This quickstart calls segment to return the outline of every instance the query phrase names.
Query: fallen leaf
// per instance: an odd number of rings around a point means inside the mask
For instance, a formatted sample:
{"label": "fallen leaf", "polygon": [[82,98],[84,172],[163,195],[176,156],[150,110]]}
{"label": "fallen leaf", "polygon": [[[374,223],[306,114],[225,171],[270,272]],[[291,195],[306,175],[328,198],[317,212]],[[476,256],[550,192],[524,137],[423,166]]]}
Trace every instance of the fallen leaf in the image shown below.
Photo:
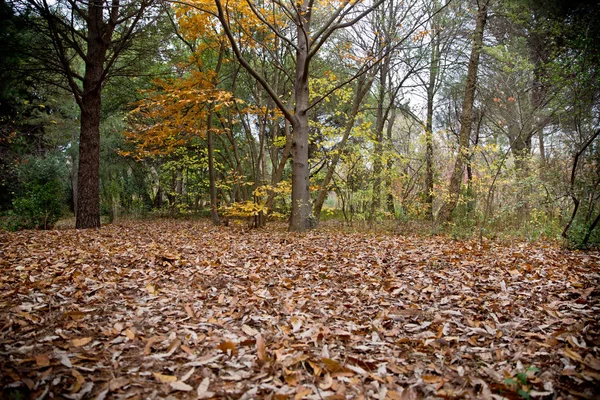
{"label": "fallen leaf", "polygon": [[170,383],[178,381],[176,376],[160,374],[161,373],[153,373],[154,376],[159,382],[164,383]]}
{"label": "fallen leaf", "polygon": [[205,399],[213,397],[215,393],[208,390],[210,383],[210,379],[207,377],[205,377],[200,384],[197,389],[197,393],[198,399]]}
{"label": "fallen leaf", "polygon": [[312,394],[312,389],[309,388],[304,386],[298,386],[296,390],[296,393],[294,397],[294,400],[299,400],[310,394]]}
{"label": "fallen leaf", "polygon": [[596,370],[600,371],[600,359],[592,356],[591,354],[587,354],[582,362],[586,365]]}
{"label": "fallen leaf", "polygon": [[190,305],[189,304],[185,304],[184,309],[185,307],[185,310],[188,315],[189,316],[194,319],[196,318],[196,315],[194,311]]}
{"label": "fallen leaf", "polygon": [[118,377],[120,378],[115,378],[110,381],[109,383],[109,387],[110,391],[115,391],[129,384],[129,380],[127,378],[123,377]]}
{"label": "fallen leaf", "polygon": [[84,346],[92,341],[92,338],[90,337],[85,337],[81,338],[78,338],[74,339],[71,341],[74,347],[79,347]]}
{"label": "fallen leaf", "polygon": [[565,355],[571,359],[578,362],[582,362],[583,360],[580,354],[576,352],[571,349],[566,347],[562,350]]}
{"label": "fallen leaf", "polygon": [[193,367],[185,374],[184,374],[180,380],[181,382],[185,382],[187,380],[193,375],[195,371],[195,367]]}
{"label": "fallen leaf", "polygon": [[229,341],[222,341],[216,348],[227,354],[229,354],[228,352],[233,355],[237,353],[236,347],[234,342]]}
{"label": "fallen leaf", "polygon": [[35,356],[36,365],[39,367],[45,367],[50,365],[50,360],[47,354],[41,354]]}
{"label": "fallen leaf", "polygon": [[171,382],[170,385],[173,389],[180,391],[192,391],[193,389],[193,387],[185,383],[180,381],[175,381],[177,382]]}
{"label": "fallen leaf", "polygon": [[266,351],[264,339],[259,333],[256,337],[256,341],[257,357],[260,363],[264,363],[266,360]]}
{"label": "fallen leaf", "polygon": [[242,331],[247,335],[253,337],[259,334],[259,332],[251,327],[245,324],[243,325],[242,326]]}

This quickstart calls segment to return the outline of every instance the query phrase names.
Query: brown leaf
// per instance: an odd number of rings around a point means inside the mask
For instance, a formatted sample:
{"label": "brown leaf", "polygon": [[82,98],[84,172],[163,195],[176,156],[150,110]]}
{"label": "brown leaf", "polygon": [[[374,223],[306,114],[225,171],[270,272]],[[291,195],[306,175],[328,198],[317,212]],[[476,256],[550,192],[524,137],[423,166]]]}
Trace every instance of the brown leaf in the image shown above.
{"label": "brown leaf", "polygon": [[234,342],[229,341],[222,341],[216,348],[229,355],[228,351],[233,355],[237,353],[236,347]]}
{"label": "brown leaf", "polygon": [[298,386],[296,390],[296,393],[294,397],[294,400],[299,400],[310,394],[312,394],[312,389],[309,388],[304,386]]}
{"label": "brown leaf", "polygon": [[582,362],[586,365],[596,370],[600,371],[600,359],[592,356],[591,354],[587,354]]}
{"label": "brown leaf", "polygon": [[191,304],[185,304],[184,309],[185,307],[185,310],[188,315],[189,316],[194,319],[196,318],[196,315],[193,309],[190,305]]}
{"label": "brown leaf", "polygon": [[45,367],[50,365],[50,360],[47,354],[41,354],[35,356],[36,365],[39,367]]}
{"label": "brown leaf", "polygon": [[266,353],[265,342],[263,336],[259,333],[256,337],[256,345],[257,355],[259,363],[264,363],[266,360]]}
{"label": "brown leaf", "polygon": [[120,378],[115,378],[110,381],[109,383],[109,387],[110,391],[115,391],[129,384],[129,380],[127,378],[123,377],[118,377]]}
{"label": "brown leaf", "polygon": [[78,338],[74,339],[71,341],[73,346],[75,347],[79,347],[84,346],[92,341],[92,338],[90,337],[84,337],[82,338]]}
{"label": "brown leaf", "polygon": [[166,339],[166,337],[162,336],[155,336],[148,339],[146,344],[144,348],[144,354],[146,355],[150,355],[152,350],[152,345],[155,343]]}
{"label": "brown leaf", "polygon": [[571,359],[578,362],[582,362],[583,360],[580,354],[569,348],[565,347],[562,351],[564,352],[562,353]]}
{"label": "brown leaf", "polygon": [[319,388],[324,389],[322,390],[327,390],[331,387],[333,383],[333,379],[330,374],[326,374],[325,377],[323,377],[319,383]]}
{"label": "brown leaf", "polygon": [[433,384],[438,383],[443,379],[439,376],[431,375],[423,375],[422,378],[425,383]]}
{"label": "brown leaf", "polygon": [[127,328],[125,332],[125,336],[130,340],[134,340],[136,335],[135,330],[136,329],[131,328]]}

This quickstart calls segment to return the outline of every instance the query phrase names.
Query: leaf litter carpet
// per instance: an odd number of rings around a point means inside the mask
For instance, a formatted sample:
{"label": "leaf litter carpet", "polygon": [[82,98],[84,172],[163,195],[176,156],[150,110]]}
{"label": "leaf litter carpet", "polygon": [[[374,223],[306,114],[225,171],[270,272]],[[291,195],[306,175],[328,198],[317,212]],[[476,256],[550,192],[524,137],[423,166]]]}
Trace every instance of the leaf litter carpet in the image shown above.
{"label": "leaf litter carpet", "polygon": [[281,399],[413,399],[428,398],[515,399],[600,398],[600,255],[596,252],[572,252],[550,244],[504,244],[455,241],[444,238],[348,233],[327,229],[292,235],[276,224],[263,230],[245,231],[238,227],[214,227],[203,221],[148,221],[106,226],[99,230],[0,232],[0,383],[5,398],[130,399],[264,398]]}

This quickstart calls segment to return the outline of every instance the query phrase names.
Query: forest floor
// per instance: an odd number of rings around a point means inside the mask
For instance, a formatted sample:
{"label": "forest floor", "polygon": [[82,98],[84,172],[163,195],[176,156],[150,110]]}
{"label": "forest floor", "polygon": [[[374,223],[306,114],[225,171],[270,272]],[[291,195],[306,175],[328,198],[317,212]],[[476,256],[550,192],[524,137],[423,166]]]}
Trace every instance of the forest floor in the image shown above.
{"label": "forest floor", "polygon": [[435,398],[514,399],[600,398],[600,254],[596,252],[572,252],[550,243],[511,243],[456,241],[444,238],[342,232],[324,228],[305,234],[291,234],[278,224],[257,230],[244,230],[238,227],[214,227],[204,221],[137,221],[105,226],[99,230],[73,230],[0,232],[0,385],[6,398],[184,399],[209,398],[341,399],[350,398],[403,399]]}

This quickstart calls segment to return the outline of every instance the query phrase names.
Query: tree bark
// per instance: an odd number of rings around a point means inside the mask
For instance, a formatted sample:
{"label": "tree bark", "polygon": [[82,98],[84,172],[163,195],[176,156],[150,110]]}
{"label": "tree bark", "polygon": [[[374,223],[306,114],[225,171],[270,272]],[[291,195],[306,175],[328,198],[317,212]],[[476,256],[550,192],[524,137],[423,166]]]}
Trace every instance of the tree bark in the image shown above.
{"label": "tree bark", "polygon": [[314,221],[311,214],[311,207],[309,185],[308,145],[309,141],[308,111],[309,101],[308,68],[308,55],[309,47],[308,38],[305,33],[309,31],[311,14],[306,0],[302,6],[302,12],[298,14],[297,27],[298,25],[296,60],[295,89],[295,103],[294,118],[292,124],[292,146],[291,150],[292,158],[292,209],[289,227],[290,231],[302,232],[314,228]]}
{"label": "tree bark", "polygon": [[[210,209],[211,221],[216,225],[220,225],[220,219],[218,211],[218,204],[216,184],[216,173],[214,165],[213,118],[214,111],[213,110],[213,106],[211,103],[207,118],[207,145],[208,159],[209,181],[210,203]],[[221,67],[224,55],[224,50],[225,48],[223,43],[221,43],[217,64],[215,70],[215,74],[212,80],[212,84],[216,88]]]}
{"label": "tree bark", "polygon": [[478,10],[476,18],[476,25],[468,67],[465,94],[463,102],[461,120],[461,128],[459,136],[459,148],[454,167],[450,181],[448,198],[442,206],[438,214],[436,224],[446,223],[451,220],[452,214],[457,205],[463,176],[465,163],[469,153],[469,143],[472,124],[474,98],[477,81],[477,75],[480,55],[483,44],[483,38],[485,26],[487,19],[489,0],[481,0],[478,3]]}
{"label": "tree bark", "polygon": [[[389,158],[386,166],[387,170],[386,179],[386,203],[387,211],[395,218],[395,210],[393,188],[392,176],[392,171],[394,167],[394,160],[391,158]],[[393,150],[392,133],[394,124],[396,117],[396,113],[393,109],[391,115],[388,121],[387,132],[387,138],[388,146]]]}
{"label": "tree bark", "polygon": [[114,28],[105,24],[103,20],[103,0],[92,0],[88,6],[88,18],[87,51],[81,98],[81,125],[79,149],[79,160],[77,194],[76,229],[100,228],[99,170],[101,93],[105,61],[109,42]]}
{"label": "tree bark", "polygon": [[424,195],[426,210],[426,218],[433,222],[433,192],[434,188],[433,167],[433,115],[435,91],[435,87],[438,74],[439,62],[439,37],[434,32],[434,43],[432,43],[429,77],[429,83],[427,87],[427,111],[425,127],[426,159],[426,167],[424,191]]}
{"label": "tree bark", "polygon": [[213,112],[211,111],[208,116],[207,125],[208,168],[209,172],[209,181],[210,203],[210,209],[211,221],[216,225],[220,225],[220,220],[218,212],[218,207],[216,183],[216,173],[214,165],[214,148],[213,139],[212,124]]}

